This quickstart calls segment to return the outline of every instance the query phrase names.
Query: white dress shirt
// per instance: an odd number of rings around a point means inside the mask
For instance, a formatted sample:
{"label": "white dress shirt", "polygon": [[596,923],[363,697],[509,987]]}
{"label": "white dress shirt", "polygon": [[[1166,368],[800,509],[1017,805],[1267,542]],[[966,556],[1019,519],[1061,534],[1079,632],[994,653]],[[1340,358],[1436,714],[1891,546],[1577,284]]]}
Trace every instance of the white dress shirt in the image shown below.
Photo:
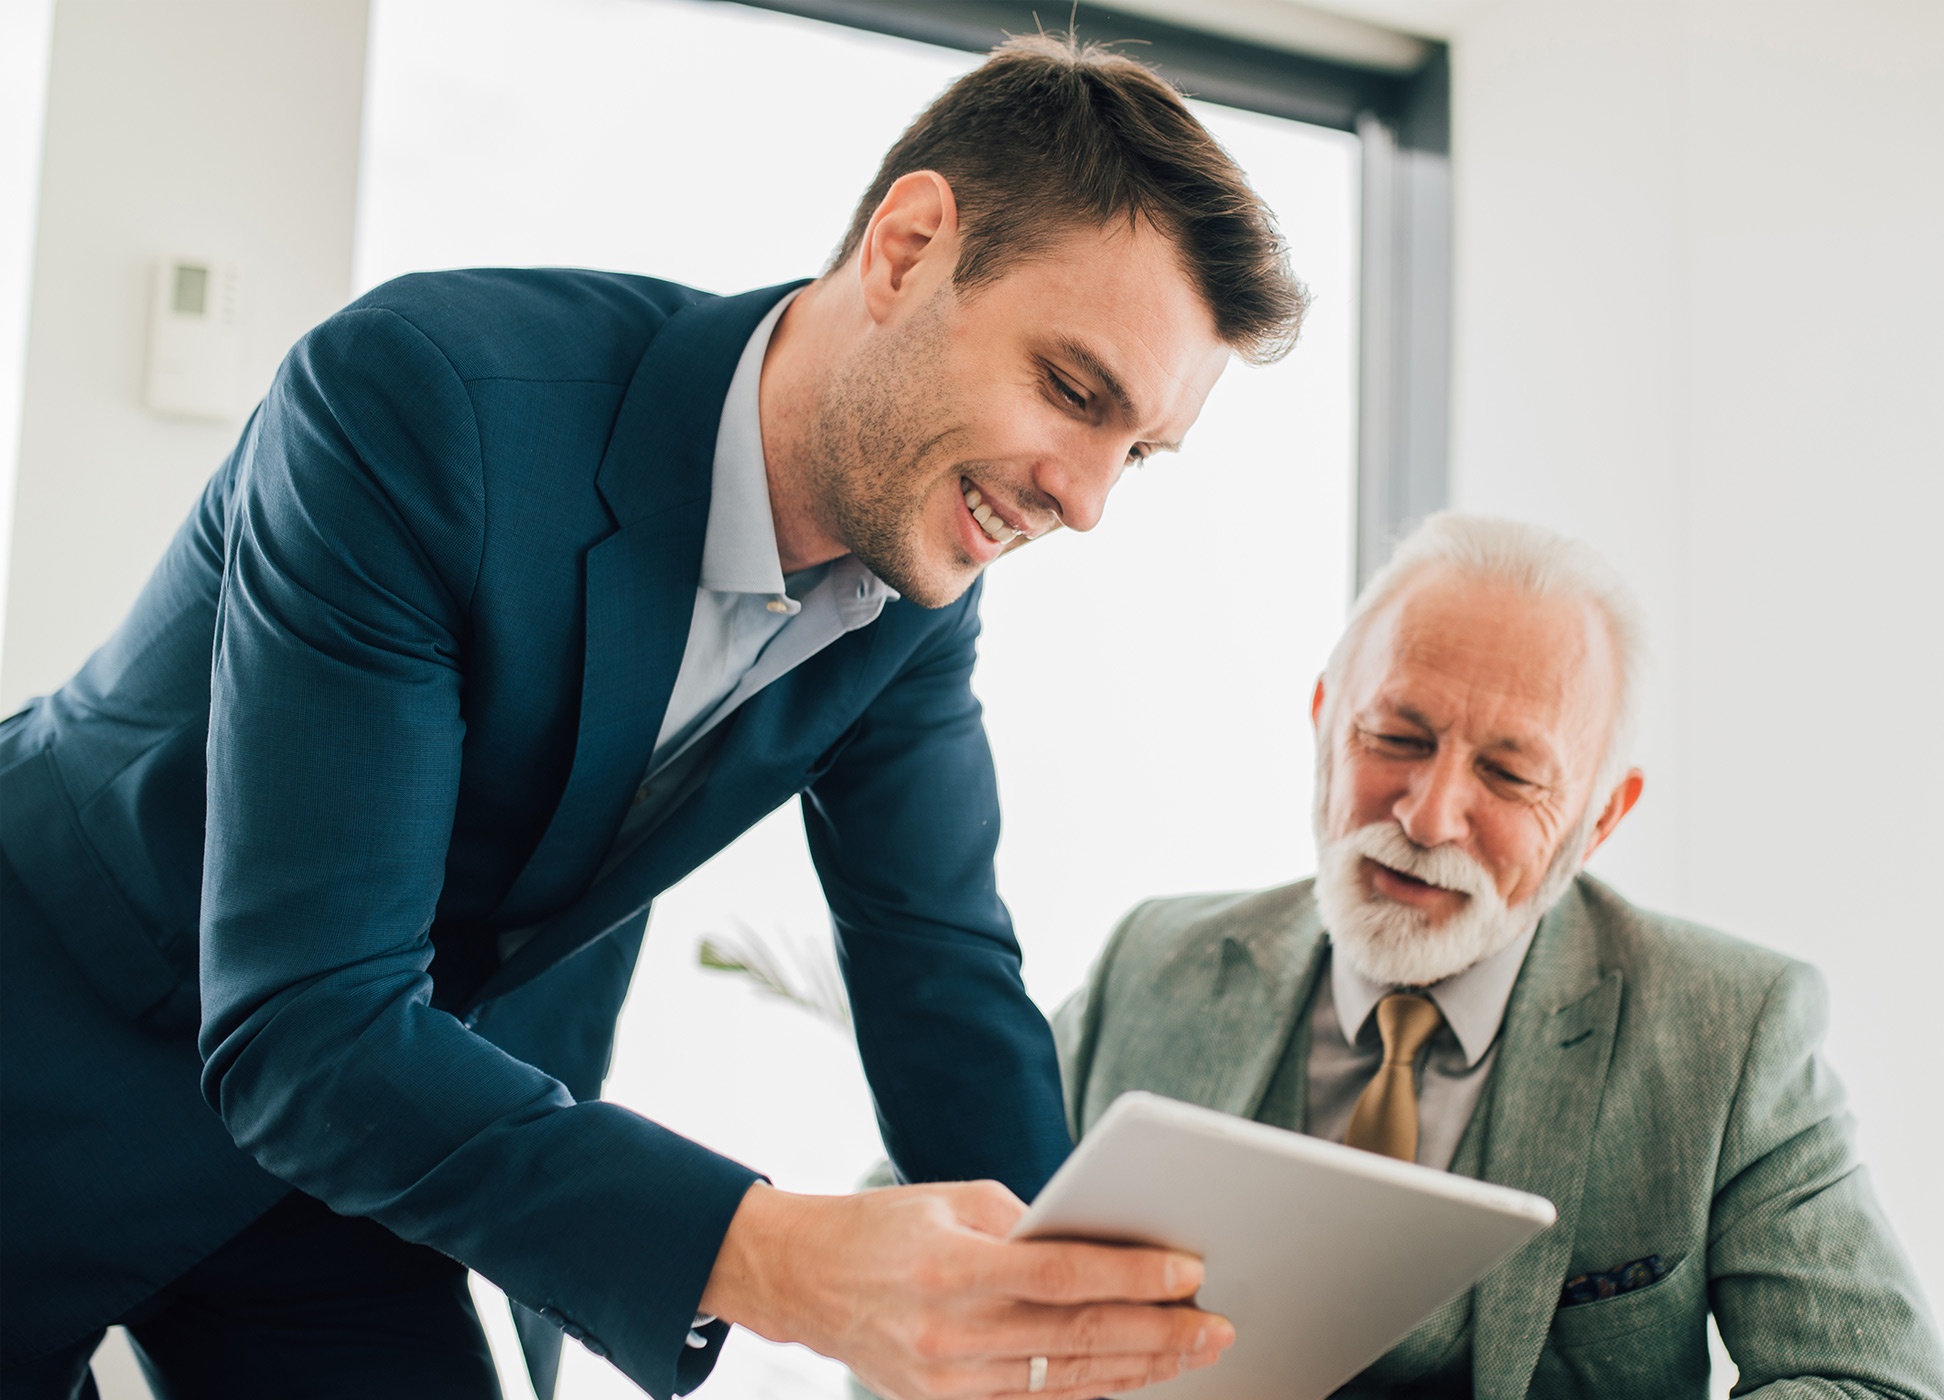
{"label": "white dress shirt", "polygon": [[1448,1169],[1479,1100],[1496,1056],[1507,1003],[1536,929],[1536,924],[1511,945],[1455,975],[1424,988],[1393,987],[1367,980],[1331,949],[1327,976],[1319,977],[1312,1006],[1307,1081],[1307,1133],[1342,1143],[1357,1101],[1382,1064],[1382,1045],[1374,1014],[1378,1001],[1394,991],[1412,991],[1434,1000],[1445,1019],[1418,1063],[1419,1130],[1416,1162],[1442,1170]]}

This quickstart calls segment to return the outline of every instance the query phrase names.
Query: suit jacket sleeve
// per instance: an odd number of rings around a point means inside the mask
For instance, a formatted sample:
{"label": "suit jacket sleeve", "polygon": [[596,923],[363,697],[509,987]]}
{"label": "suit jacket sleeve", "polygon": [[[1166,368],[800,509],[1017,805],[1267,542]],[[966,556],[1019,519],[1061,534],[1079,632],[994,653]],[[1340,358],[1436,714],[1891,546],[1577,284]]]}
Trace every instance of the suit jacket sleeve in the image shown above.
{"label": "suit jacket sleeve", "polygon": [[1130,932],[1145,922],[1143,917],[1163,907],[1164,901],[1148,900],[1135,907],[1115,926],[1089,970],[1086,982],[1057,1009],[1052,1021],[1064,1091],[1064,1102],[1070,1136],[1076,1143],[1081,1140],[1090,1123],[1098,1118],[1106,1105],[1088,1103],[1087,1089],[1108,1004],[1107,988],[1118,954]]}
{"label": "suit jacket sleeve", "polygon": [[1725,1343],[1741,1374],[1736,1394],[1772,1397],[1867,1393],[1888,1396],[1944,1397],[1944,1357],[1917,1281],[1854,1155],[1842,1090],[1817,1053],[1826,1025],[1825,991],[1819,975],[1802,964],[1789,964],[1772,987],[1752,1038],[1724,1141],[1711,1218],[1708,1254],[1710,1301]]}
{"label": "suit jacket sleeve", "polygon": [[971,681],[978,627],[976,589],[955,605],[959,615],[919,650],[867,709],[828,771],[806,793],[803,809],[808,838],[835,924],[860,1049],[887,1152],[905,1181],[995,1178],[1029,1201],[1070,1150],[1053,1043],[1046,1020],[1023,989],[1020,953],[992,871],[999,830],[996,778]]}
{"label": "suit jacket sleeve", "polygon": [[228,504],[213,669],[202,947],[204,1091],[238,1143],[269,1170],[345,1214],[364,1215],[469,1265],[604,1354],[657,1397],[693,1386],[704,1362],[682,1344],[718,1246],[753,1173],[614,1105],[576,1102],[559,1081],[501,1051],[431,1003],[429,930],[442,884],[460,772],[463,667],[486,509],[476,428],[466,388],[435,344],[392,310],[365,307],[336,316],[293,350],[255,424]]}

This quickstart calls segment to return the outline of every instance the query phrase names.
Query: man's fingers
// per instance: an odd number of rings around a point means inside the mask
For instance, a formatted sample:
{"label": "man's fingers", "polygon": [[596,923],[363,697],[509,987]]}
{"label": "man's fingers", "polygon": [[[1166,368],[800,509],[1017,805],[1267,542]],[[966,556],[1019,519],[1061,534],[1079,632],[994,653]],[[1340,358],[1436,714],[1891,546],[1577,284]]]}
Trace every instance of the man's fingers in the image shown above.
{"label": "man's fingers", "polygon": [[[1131,1390],[1158,1381],[1172,1381],[1183,1367],[1179,1357],[1156,1357],[1152,1355],[1097,1355],[1093,1357],[1057,1357],[1046,1357],[1046,1388],[1037,1393],[1043,1396],[1079,1391],[1094,1397],[1112,1390]],[[1001,1394],[1024,1394],[1032,1378],[1030,1358],[1006,1357],[1000,1361],[989,1361],[981,1370],[979,1390]]]}
{"label": "man's fingers", "polygon": [[1010,1189],[997,1181],[983,1180],[928,1188],[945,1193],[954,1214],[961,1223],[983,1233],[1003,1238],[1025,1212],[1026,1207]]}
{"label": "man's fingers", "polygon": [[[717,1314],[779,1341],[802,1341],[849,1364],[881,1393],[917,1400],[993,1400],[994,1396],[1034,1393],[1041,1400],[1090,1400],[1171,1377],[1231,1345],[1235,1335],[1227,1320],[1191,1306],[1203,1273],[1198,1259],[1168,1250],[1065,1241],[1007,1241],[1025,1206],[995,1181],[908,1187],[833,1199],[798,1197],[768,1188],[751,1188],[733,1221],[705,1296],[721,1304]],[[1036,1356],[1049,1360],[1043,1385],[1031,1392]],[[758,1266],[780,1250],[785,1267]]]}
{"label": "man's fingers", "polygon": [[1061,1308],[1025,1305],[991,1334],[988,1354],[1066,1356],[1135,1356],[1172,1357],[1226,1349],[1234,1341],[1234,1328],[1226,1318],[1192,1308],[1113,1303]]}
{"label": "man's fingers", "polygon": [[1023,1241],[1006,1244],[994,1282],[1000,1290],[1026,1301],[1057,1305],[1112,1300],[1139,1302],[1169,1302],[1190,1298],[1203,1282],[1202,1262],[1191,1255],[1148,1247],[1118,1246],[1062,1241]]}
{"label": "man's fingers", "polygon": [[[1108,1392],[1133,1389],[1171,1377],[1181,1370],[1181,1358],[1140,1355],[1048,1357],[1044,1385],[1037,1394],[1041,1400],[1065,1395],[1100,1396]],[[939,1395],[988,1397],[1030,1393],[1031,1359],[1006,1357],[948,1370],[932,1378]]]}
{"label": "man's fingers", "polygon": [[985,1374],[998,1388],[992,1400],[1090,1400],[1106,1392],[1126,1391],[1169,1380],[1186,1371],[1214,1364],[1219,1353],[1211,1352],[1175,1357],[1129,1356],[1049,1357],[1044,1388],[1037,1393],[1029,1391],[1030,1361],[1011,1360],[991,1364]]}
{"label": "man's fingers", "polygon": [[1133,1355],[1048,1356],[1043,1389],[1031,1392],[1032,1358],[1024,1356],[960,1363],[933,1363],[923,1374],[921,1393],[933,1400],[1010,1400],[1013,1396],[1036,1395],[1038,1400],[1094,1400],[1106,1393],[1132,1390],[1173,1378],[1178,1374],[1216,1364],[1221,1353],[1213,1350],[1177,1356]]}

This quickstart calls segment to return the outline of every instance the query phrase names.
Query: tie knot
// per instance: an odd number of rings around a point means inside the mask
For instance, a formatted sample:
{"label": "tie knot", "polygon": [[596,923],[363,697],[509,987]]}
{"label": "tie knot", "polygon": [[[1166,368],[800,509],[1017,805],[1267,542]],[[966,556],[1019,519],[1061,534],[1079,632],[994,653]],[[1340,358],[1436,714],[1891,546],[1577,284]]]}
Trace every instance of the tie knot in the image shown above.
{"label": "tie knot", "polygon": [[1426,997],[1405,993],[1394,993],[1383,997],[1376,1009],[1376,1017],[1384,1051],[1384,1063],[1414,1065],[1420,1050],[1445,1021],[1435,1002]]}

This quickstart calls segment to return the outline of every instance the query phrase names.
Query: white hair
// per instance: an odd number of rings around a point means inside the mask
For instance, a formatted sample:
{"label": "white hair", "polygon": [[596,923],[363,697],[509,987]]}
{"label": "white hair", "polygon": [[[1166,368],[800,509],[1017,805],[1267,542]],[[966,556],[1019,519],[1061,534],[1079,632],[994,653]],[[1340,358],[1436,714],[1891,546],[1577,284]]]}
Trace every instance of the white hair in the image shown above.
{"label": "white hair", "polygon": [[1348,667],[1372,618],[1428,569],[1443,567],[1467,577],[1499,583],[1533,599],[1581,599],[1593,605],[1604,619],[1618,674],[1611,725],[1589,803],[1597,812],[1633,761],[1647,653],[1644,619],[1634,595],[1611,565],[1588,545],[1541,526],[1513,520],[1446,511],[1431,516],[1399,544],[1389,561],[1375,574],[1358,595],[1325,670],[1324,735]]}

